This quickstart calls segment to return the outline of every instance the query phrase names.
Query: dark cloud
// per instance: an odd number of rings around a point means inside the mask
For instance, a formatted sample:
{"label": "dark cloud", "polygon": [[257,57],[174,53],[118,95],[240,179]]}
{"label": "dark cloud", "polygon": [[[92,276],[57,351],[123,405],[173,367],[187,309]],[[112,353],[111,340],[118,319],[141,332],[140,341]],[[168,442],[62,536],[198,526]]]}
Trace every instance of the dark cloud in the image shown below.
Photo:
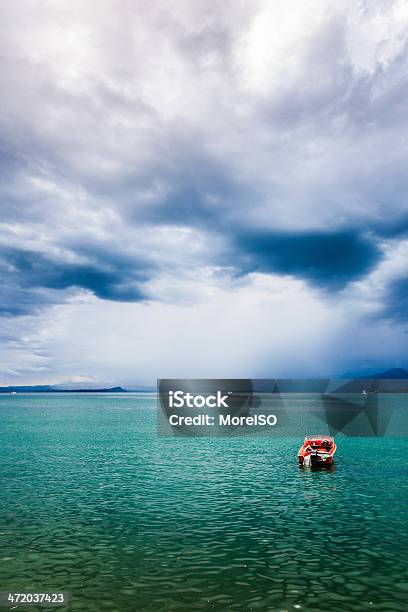
{"label": "dark cloud", "polygon": [[[0,316],[5,317],[12,317],[28,315],[39,313],[41,309],[54,303],[61,303],[62,296],[58,291],[58,295],[53,295],[52,292],[18,286],[18,280],[14,279],[14,282],[8,282],[2,275],[2,289],[0,293]],[[1,333],[2,340],[4,340],[4,334]]]}
{"label": "dark cloud", "polygon": [[[2,269],[3,289],[0,309],[3,314],[11,316],[30,313],[42,306],[56,300],[56,292],[62,292],[71,289],[83,289],[88,290],[100,298],[116,301],[141,301],[145,298],[141,285],[148,277],[149,264],[122,256],[116,256],[101,258],[89,263],[73,263],[38,252],[33,251],[4,248],[0,251],[0,261]],[[52,290],[51,293],[43,290]]]}
{"label": "dark cloud", "polygon": [[246,266],[247,271],[255,271],[291,275],[306,279],[316,285],[332,289],[340,289],[350,281],[358,278],[370,271],[380,259],[380,251],[372,241],[355,231],[331,232],[308,232],[304,233],[272,232],[261,231],[242,234],[237,238],[237,247],[240,251],[242,260]]}
{"label": "dark cloud", "polygon": [[384,215],[380,222],[373,222],[371,226],[377,235],[383,238],[404,238],[408,233],[408,214],[391,215]]}
{"label": "dark cloud", "polygon": [[389,317],[395,321],[404,322],[408,322],[408,277],[406,278],[399,279],[390,283],[388,289],[388,298],[386,302],[385,316]]}

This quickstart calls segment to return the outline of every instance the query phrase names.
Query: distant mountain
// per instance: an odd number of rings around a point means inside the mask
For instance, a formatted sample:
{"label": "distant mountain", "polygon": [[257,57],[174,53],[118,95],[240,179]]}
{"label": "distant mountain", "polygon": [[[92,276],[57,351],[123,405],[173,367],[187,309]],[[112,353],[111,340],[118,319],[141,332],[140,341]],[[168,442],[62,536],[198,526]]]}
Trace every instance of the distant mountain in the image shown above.
{"label": "distant mountain", "polygon": [[352,378],[336,389],[336,393],[360,393],[364,392],[387,393],[408,393],[408,370],[401,368],[395,368],[380,373],[356,377]]}
{"label": "distant mountain", "polygon": [[381,373],[370,376],[365,376],[360,378],[364,378],[385,379],[391,380],[398,379],[403,379],[408,380],[408,370],[401,368],[394,368]]}
{"label": "distant mountain", "polygon": [[0,393],[123,393],[128,391],[124,388],[118,386],[110,388],[86,389],[87,388],[73,389],[62,389],[49,385],[40,385],[28,386],[25,385],[21,386],[10,386],[0,387]]}

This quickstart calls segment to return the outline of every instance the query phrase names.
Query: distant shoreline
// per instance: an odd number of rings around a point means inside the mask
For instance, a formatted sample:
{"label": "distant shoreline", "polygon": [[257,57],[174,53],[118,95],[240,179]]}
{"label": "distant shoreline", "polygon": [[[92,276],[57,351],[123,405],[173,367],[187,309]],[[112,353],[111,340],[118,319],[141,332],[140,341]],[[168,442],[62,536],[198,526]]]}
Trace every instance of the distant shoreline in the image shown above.
{"label": "distant shoreline", "polygon": [[6,394],[23,393],[126,393],[129,391],[127,389],[120,387],[105,388],[91,389],[63,389],[53,388],[49,386],[10,386],[6,387],[0,387],[0,393]]}
{"label": "distant shoreline", "polygon": [[10,394],[33,393],[156,393],[156,387],[152,387],[128,389],[118,386],[107,388],[89,388],[67,389],[52,386],[52,385],[23,385],[19,386],[4,386],[0,387],[0,394]]}

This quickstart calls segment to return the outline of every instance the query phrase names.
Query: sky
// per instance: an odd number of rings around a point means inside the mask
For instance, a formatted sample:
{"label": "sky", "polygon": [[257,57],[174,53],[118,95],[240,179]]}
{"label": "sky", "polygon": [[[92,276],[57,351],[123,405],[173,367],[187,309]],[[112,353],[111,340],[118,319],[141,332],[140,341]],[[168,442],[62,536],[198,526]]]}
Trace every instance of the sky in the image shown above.
{"label": "sky", "polygon": [[408,3],[390,0],[328,2],[264,0],[158,0],[24,0],[14,3],[0,0],[0,384],[68,383],[141,385],[153,383],[156,378],[337,376],[346,372],[371,372],[408,365],[408,133],[407,129]]}

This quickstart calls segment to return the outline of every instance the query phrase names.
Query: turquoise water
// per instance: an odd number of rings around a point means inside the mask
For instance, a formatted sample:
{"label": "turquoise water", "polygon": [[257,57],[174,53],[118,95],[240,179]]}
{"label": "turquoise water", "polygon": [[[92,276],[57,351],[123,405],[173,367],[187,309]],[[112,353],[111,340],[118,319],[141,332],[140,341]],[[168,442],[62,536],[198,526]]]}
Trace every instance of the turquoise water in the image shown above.
{"label": "turquoise water", "polygon": [[155,400],[149,396],[63,395],[0,396],[0,590],[62,590],[70,592],[69,610],[87,611],[274,610],[370,610],[399,611],[408,609],[408,480],[407,475],[408,438],[339,438],[336,470],[313,472],[299,470],[295,457],[301,440],[257,438],[213,439],[157,438]]}

